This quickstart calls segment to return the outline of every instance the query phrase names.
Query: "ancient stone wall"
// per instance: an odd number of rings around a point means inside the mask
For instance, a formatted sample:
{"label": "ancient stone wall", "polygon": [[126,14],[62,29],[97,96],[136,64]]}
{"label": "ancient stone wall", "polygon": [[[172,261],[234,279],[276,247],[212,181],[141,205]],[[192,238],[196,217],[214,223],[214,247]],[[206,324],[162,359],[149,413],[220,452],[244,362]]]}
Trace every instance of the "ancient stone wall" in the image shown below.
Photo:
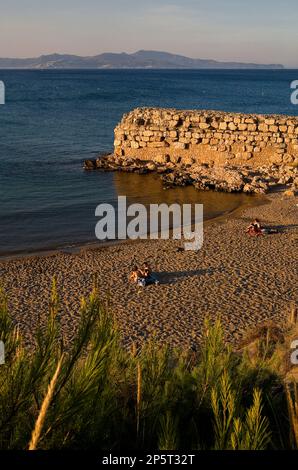
{"label": "ancient stone wall", "polygon": [[115,156],[137,158],[141,160],[151,160],[161,163],[169,161],[174,163],[191,164],[197,162],[202,164],[227,165],[258,167],[271,164],[282,165],[292,165],[298,162],[298,117],[294,117],[279,115],[256,115],[197,110],[189,111],[155,108],[138,108],[123,116],[121,123],[115,129]]}

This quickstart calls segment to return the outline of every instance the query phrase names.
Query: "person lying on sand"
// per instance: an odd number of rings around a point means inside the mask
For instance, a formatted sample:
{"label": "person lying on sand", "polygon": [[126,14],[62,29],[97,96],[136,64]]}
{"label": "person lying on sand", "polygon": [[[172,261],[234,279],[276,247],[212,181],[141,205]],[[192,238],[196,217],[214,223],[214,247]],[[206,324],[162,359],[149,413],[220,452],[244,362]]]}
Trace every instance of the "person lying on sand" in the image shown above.
{"label": "person lying on sand", "polygon": [[269,228],[265,228],[261,225],[259,220],[258,219],[254,219],[254,220],[248,227],[246,231],[249,235],[257,235],[270,234],[277,233],[277,230],[275,229]]}

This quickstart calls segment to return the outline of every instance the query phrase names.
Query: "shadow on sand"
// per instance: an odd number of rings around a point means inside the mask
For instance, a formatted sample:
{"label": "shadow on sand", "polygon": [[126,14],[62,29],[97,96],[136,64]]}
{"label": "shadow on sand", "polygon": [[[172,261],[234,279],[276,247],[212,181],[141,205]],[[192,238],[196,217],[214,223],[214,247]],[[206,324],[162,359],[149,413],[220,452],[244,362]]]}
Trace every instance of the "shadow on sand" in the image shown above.
{"label": "shadow on sand", "polygon": [[209,267],[211,268],[205,269],[201,269],[189,271],[166,272],[161,272],[155,273],[160,282],[160,284],[174,284],[185,278],[200,276],[208,274],[209,275],[213,273],[214,272],[214,268]]}

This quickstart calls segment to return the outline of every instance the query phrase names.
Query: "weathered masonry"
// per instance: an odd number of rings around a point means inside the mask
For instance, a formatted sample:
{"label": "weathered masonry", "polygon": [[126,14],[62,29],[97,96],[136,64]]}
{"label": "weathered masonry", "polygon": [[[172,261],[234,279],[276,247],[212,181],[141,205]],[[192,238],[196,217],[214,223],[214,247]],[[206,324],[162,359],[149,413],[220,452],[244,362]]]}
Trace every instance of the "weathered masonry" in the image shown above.
{"label": "weathered masonry", "polygon": [[121,123],[115,128],[115,155],[121,157],[136,158],[140,160],[149,160],[161,163],[171,162],[184,164],[203,163],[216,166],[227,165],[258,167],[266,165],[292,165],[298,162],[298,117],[278,115],[261,115],[230,113],[216,111],[192,110],[186,111],[172,109],[150,108],[138,108],[123,116]]}

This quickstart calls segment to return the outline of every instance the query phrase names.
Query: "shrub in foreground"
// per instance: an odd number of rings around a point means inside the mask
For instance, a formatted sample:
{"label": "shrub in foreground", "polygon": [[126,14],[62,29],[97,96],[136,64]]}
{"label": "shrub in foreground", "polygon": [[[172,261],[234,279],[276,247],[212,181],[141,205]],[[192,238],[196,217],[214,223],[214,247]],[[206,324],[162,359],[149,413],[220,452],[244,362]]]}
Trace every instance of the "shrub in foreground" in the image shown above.
{"label": "shrub in foreground", "polygon": [[120,336],[112,316],[102,305],[95,288],[89,299],[81,301],[80,321],[75,338],[70,345],[65,345],[59,326],[59,301],[54,281],[47,324],[36,331],[34,348],[25,347],[21,336],[10,319],[5,294],[0,292],[0,338],[5,344],[5,364],[0,366],[0,449],[119,449],[123,448],[172,450],[179,449],[247,449],[288,448],[297,446],[297,397],[290,386],[285,390],[282,377],[276,365],[275,350],[265,355],[263,345],[253,361],[246,352],[238,353],[225,344],[220,322],[211,323],[206,320],[204,341],[197,347],[198,351],[170,349],[151,340],[139,350],[133,344],[130,351],[122,348]]}

